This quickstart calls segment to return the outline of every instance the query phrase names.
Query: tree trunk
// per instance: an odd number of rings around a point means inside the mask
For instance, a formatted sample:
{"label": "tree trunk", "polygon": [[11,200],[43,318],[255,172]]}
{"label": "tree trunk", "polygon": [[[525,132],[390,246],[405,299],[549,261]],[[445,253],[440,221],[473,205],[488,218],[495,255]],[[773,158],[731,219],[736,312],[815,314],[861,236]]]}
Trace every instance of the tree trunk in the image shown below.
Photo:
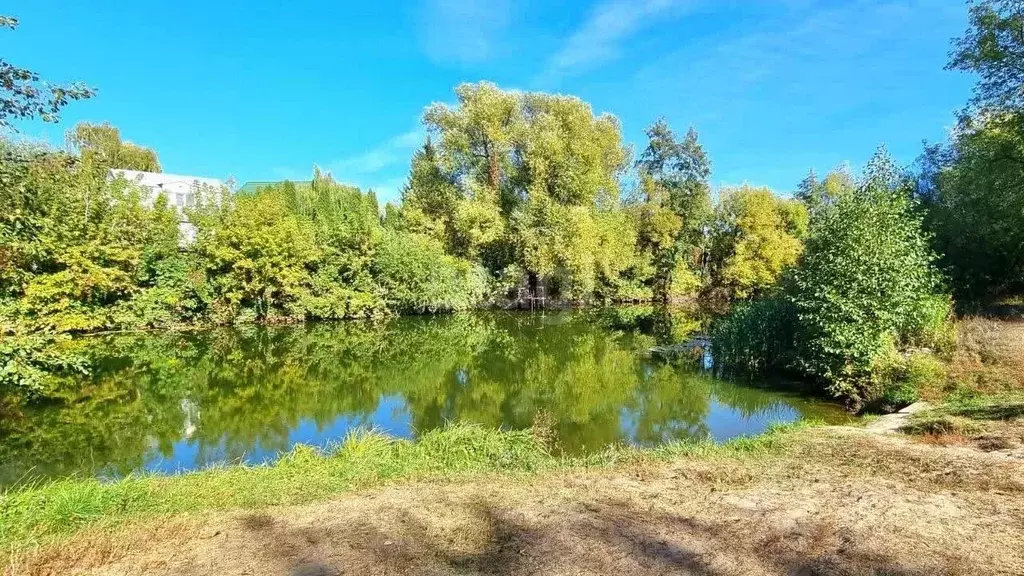
{"label": "tree trunk", "polygon": [[489,181],[490,187],[497,192],[499,185],[499,165],[497,155],[493,150],[490,150],[488,155],[489,171]]}

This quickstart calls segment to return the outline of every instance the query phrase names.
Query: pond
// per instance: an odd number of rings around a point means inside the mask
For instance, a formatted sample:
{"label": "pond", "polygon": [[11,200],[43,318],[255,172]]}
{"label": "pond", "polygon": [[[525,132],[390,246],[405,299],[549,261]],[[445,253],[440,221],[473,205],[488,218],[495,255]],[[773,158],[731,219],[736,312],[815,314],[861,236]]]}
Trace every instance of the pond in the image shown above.
{"label": "pond", "polygon": [[654,445],[680,439],[709,437],[718,440],[761,432],[772,423],[810,417],[834,422],[849,419],[839,406],[786,393],[719,380],[700,368],[667,364],[644,353],[654,344],[684,337],[698,325],[690,319],[660,315],[649,308],[625,309],[531,313],[492,312],[447,316],[397,318],[383,323],[344,322],[282,327],[249,327],[186,332],[140,333],[84,338],[77,342],[98,366],[91,378],[69,381],[56,401],[10,409],[0,422],[0,484],[77,474],[113,477],[137,471],[172,473],[227,463],[264,463],[299,443],[325,448],[340,441],[353,429],[372,427],[400,438],[456,421],[516,429],[529,427],[539,413],[553,426],[560,450],[575,455],[617,443]]}

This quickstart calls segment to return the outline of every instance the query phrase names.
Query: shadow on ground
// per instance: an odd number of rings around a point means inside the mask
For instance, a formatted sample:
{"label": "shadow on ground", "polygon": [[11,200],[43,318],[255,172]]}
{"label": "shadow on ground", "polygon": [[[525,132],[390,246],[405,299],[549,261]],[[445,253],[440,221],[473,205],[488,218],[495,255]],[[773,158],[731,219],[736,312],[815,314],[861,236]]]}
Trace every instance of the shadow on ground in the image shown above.
{"label": "shadow on ground", "polygon": [[[827,522],[795,523],[783,530],[767,531],[753,519],[733,517],[709,521],[639,509],[636,504],[619,501],[581,507],[570,514],[528,517],[512,509],[501,509],[481,503],[471,506],[467,517],[459,517],[449,530],[425,523],[406,510],[395,508],[372,523],[364,521],[343,527],[281,526],[268,516],[254,515],[243,518],[242,524],[254,539],[272,544],[264,551],[270,564],[287,567],[289,576],[322,576],[346,574],[474,574],[497,575],[540,574],[688,574],[706,576],[742,574],[834,575],[870,574],[900,576],[964,573],[951,561],[946,569],[916,566],[884,553],[863,550],[850,532]],[[467,538],[466,527],[475,527]]]}
{"label": "shadow on ground", "polygon": [[1012,403],[986,405],[982,406],[958,408],[951,413],[976,420],[1010,420],[1024,417],[1024,402]]}

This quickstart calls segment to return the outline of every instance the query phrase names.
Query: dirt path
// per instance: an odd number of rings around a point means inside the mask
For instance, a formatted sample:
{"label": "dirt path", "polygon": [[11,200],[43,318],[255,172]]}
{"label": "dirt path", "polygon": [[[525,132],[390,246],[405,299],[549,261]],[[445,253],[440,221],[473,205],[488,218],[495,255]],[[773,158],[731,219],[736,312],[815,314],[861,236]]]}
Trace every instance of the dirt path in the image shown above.
{"label": "dirt path", "polygon": [[688,460],[609,471],[569,472],[522,479],[491,477],[455,483],[420,483],[369,491],[314,505],[270,509],[259,513],[233,513],[136,527],[117,537],[88,533],[60,549],[13,568],[23,574],[168,575],[271,575],[304,576],[348,574],[681,574],[710,575],[789,574],[882,574],[897,575],[1024,574],[1024,460],[957,447],[941,447],[849,429],[803,430],[794,448],[781,455],[744,459]]}

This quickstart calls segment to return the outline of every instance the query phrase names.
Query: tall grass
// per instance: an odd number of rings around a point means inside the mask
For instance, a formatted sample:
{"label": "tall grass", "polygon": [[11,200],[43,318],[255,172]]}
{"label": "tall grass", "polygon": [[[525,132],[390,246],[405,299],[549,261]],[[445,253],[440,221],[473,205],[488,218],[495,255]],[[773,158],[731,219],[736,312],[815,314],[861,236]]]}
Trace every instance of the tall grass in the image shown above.
{"label": "tall grass", "polygon": [[956,387],[986,393],[996,393],[1005,391],[1024,390],[1024,323],[978,317],[966,317],[957,322],[957,344],[951,359],[951,379]]}
{"label": "tall grass", "polygon": [[450,480],[475,474],[495,473],[513,481],[519,476],[547,470],[609,466],[686,457],[745,457],[768,453],[784,444],[785,431],[802,424],[775,427],[761,435],[719,444],[706,440],[679,442],[652,449],[616,446],[598,454],[572,459],[551,454],[547,434],[538,430],[510,431],[490,429],[474,425],[457,424],[423,434],[414,442],[367,431],[350,434],[341,444],[326,452],[299,446],[272,465],[223,467],[173,476],[137,475],[110,482],[87,478],[74,478],[17,487],[0,494],[0,550],[15,552],[56,542],[88,526],[113,527],[135,520],[213,510],[246,509],[311,502],[356,489],[371,487],[398,480]]}

